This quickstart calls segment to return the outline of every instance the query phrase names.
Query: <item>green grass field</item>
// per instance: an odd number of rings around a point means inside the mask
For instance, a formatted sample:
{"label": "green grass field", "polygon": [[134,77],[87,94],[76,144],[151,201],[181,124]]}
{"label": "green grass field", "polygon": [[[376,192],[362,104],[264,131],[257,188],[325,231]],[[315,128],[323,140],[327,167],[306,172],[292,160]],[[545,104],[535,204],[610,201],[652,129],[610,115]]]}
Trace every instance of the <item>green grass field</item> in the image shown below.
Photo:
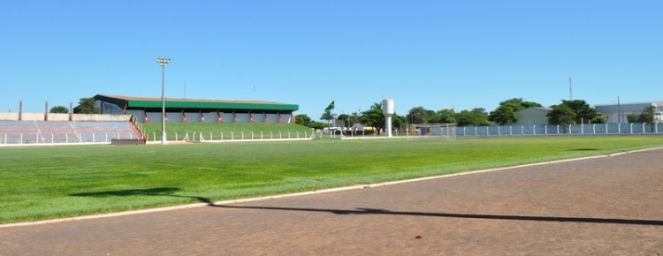
{"label": "green grass field", "polygon": [[633,137],[578,137],[463,139],[448,141],[431,139],[399,140],[319,141],[251,143],[126,146],[83,146],[0,148],[0,223],[35,220],[181,204],[258,196],[435,175],[575,157],[610,153],[650,147],[663,146],[663,136]]}
{"label": "green grass field", "polygon": [[[222,124],[212,123],[168,123],[166,128],[168,140],[182,140],[187,135],[191,138],[196,134],[202,133],[203,137],[207,140],[211,138],[215,140],[222,140],[241,139],[243,133],[244,139],[250,139],[252,134],[256,140],[262,136],[265,138],[286,138],[289,136],[293,138],[298,137],[303,138],[312,134],[311,128],[295,124],[256,123],[226,123]],[[161,140],[161,123],[144,123],[139,126],[151,140]],[[196,136],[196,140],[200,136]]]}

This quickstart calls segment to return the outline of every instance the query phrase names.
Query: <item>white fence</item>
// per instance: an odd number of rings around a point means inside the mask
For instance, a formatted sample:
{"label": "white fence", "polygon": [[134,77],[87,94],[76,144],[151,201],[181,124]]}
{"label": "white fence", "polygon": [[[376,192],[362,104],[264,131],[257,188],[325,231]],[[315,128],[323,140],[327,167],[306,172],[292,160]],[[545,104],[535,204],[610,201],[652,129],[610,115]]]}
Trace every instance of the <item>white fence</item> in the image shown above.
{"label": "white fence", "polygon": [[[241,131],[219,132],[207,132],[201,131],[197,132],[173,133],[175,134],[169,133],[167,140],[174,142],[206,142],[210,143],[217,142],[229,142],[252,141],[283,141],[306,140],[312,140],[314,136],[314,131],[302,131]],[[149,138],[149,143],[161,142],[161,134],[154,132],[151,134],[147,134]]]}
{"label": "white fence", "polygon": [[141,136],[128,121],[104,122],[90,122],[82,121],[78,122],[58,121],[0,121],[0,146],[15,145],[32,145],[55,144],[82,144],[109,143],[114,139],[137,139]]}
{"label": "white fence", "polygon": [[560,125],[534,125],[512,126],[479,126],[457,127],[456,132],[457,136],[461,137],[502,136],[557,136],[582,135],[586,136],[591,135],[642,135],[663,134],[663,123],[648,124],[644,123],[608,123],[602,124]]}
{"label": "white fence", "polygon": [[138,139],[133,133],[116,132],[118,133],[84,133],[73,134],[68,133],[62,134],[49,133],[51,134],[37,133],[31,134],[27,133],[7,134],[8,133],[0,134],[0,146],[12,146],[35,145],[55,145],[78,144],[110,144],[112,139]]}

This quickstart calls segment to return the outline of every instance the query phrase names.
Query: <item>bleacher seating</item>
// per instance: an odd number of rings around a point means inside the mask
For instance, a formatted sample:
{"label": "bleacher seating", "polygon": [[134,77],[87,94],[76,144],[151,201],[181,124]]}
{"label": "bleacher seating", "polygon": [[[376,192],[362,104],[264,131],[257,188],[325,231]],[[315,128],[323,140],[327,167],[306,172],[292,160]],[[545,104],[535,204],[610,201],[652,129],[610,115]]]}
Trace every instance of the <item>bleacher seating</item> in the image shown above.
{"label": "bleacher seating", "polygon": [[41,144],[64,143],[101,142],[109,142],[113,139],[135,139],[143,137],[139,131],[135,129],[130,122],[120,121],[80,121],[76,122],[62,121],[0,121],[0,145],[5,144]]}

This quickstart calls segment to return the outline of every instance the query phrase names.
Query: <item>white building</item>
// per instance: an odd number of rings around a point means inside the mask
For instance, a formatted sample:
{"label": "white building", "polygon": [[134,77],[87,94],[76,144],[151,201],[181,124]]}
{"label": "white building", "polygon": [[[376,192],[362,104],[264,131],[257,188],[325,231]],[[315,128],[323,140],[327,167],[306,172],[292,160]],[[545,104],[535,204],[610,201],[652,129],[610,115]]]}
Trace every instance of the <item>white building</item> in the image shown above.
{"label": "white building", "polygon": [[655,114],[654,118],[655,122],[659,122],[663,121],[663,101],[659,101],[655,102],[634,103],[620,104],[616,104],[596,105],[595,107],[597,111],[607,116],[608,118],[608,123],[628,123],[627,116],[633,114],[640,115],[643,111],[649,107],[655,107]]}

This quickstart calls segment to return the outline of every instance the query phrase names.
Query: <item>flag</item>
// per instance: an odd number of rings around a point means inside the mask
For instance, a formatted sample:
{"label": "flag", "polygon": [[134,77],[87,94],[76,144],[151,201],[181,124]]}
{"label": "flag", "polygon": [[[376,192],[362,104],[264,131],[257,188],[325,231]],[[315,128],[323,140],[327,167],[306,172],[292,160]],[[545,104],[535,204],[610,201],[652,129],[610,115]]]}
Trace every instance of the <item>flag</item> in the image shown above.
{"label": "flag", "polygon": [[334,101],[333,100],[325,110],[326,111],[330,111],[334,109],[335,105]]}

